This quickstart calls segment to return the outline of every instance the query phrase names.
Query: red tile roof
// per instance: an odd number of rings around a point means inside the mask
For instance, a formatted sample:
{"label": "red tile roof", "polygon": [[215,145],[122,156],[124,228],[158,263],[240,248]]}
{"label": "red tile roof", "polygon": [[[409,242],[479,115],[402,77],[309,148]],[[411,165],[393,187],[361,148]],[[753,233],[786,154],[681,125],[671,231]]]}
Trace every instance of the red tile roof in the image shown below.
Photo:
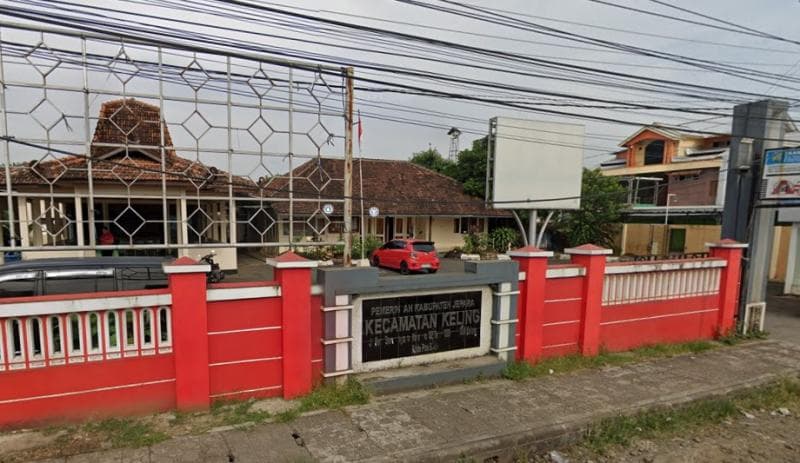
{"label": "red tile roof", "polygon": [[[369,207],[378,207],[382,216],[395,215],[510,217],[510,212],[487,208],[483,200],[464,193],[462,185],[454,179],[408,161],[376,159],[355,159],[353,163],[353,205],[354,215],[360,214],[360,196],[361,170],[363,174],[363,191],[365,215]],[[293,170],[294,198],[312,198],[320,201],[294,203],[294,212],[302,214],[312,214],[322,203],[343,198],[344,159],[335,158],[321,158],[310,160]],[[288,177],[280,177],[267,186],[264,193],[266,197],[288,198]],[[281,214],[288,214],[288,203],[275,201],[272,206]],[[341,216],[341,204],[335,204],[336,211],[334,215]]]}
{"label": "red tile roof", "polygon": [[[214,189],[227,188],[228,174],[213,167],[178,156],[173,148],[171,136],[162,118],[158,107],[135,99],[130,98],[107,101],[102,104],[90,151],[92,159],[92,177],[94,182],[114,182],[124,184],[161,182],[162,175],[161,154],[161,127],[163,126],[165,164],[167,172],[164,179],[171,184],[180,184],[190,187]],[[83,155],[58,156],[49,156],[45,159],[31,162],[23,166],[15,166],[11,171],[12,185],[43,185],[50,183],[66,184],[87,181],[88,157]],[[237,189],[250,191],[256,184],[244,177],[233,176],[232,180]],[[125,145],[141,145],[135,148],[129,147],[125,155]],[[5,183],[5,178],[0,175],[0,184]],[[105,146],[111,144],[119,146]]]}

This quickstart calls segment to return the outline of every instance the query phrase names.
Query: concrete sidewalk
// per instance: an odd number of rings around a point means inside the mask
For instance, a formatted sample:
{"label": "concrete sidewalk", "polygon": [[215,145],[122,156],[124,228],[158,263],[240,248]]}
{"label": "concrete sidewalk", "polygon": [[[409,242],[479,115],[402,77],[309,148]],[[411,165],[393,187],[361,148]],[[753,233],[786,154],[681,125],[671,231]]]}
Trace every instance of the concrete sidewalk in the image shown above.
{"label": "concrete sidewalk", "polygon": [[654,406],[680,403],[762,384],[783,376],[797,376],[800,372],[800,346],[776,341],[763,341],[714,350],[694,356],[681,356],[595,370],[588,370],[518,382],[499,380],[375,398],[367,405],[350,407],[340,411],[326,411],[304,416],[288,424],[263,424],[248,430],[235,430],[174,439],[145,449],[110,451],[48,461],[77,463],[102,462],[282,462],[322,461],[337,462],[368,461],[457,461],[462,455],[479,462],[494,457],[506,462],[521,448],[549,450],[558,442],[575,438],[586,425],[603,417]]}

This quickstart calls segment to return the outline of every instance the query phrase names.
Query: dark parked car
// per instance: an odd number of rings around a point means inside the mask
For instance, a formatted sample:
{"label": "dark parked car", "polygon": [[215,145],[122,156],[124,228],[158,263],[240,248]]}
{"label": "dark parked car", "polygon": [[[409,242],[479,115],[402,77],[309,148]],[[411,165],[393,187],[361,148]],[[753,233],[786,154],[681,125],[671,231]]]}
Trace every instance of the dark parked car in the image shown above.
{"label": "dark parked car", "polygon": [[41,259],[13,262],[0,266],[0,297],[11,297],[79,293],[88,293],[104,291],[132,290],[167,287],[167,278],[162,269],[162,263],[170,258],[158,257],[97,257],[95,258],[63,258]]}
{"label": "dark parked car", "polygon": [[430,273],[435,273],[439,268],[440,262],[433,243],[429,241],[422,241],[411,239],[397,239],[389,242],[374,251],[370,261],[373,266],[387,267],[399,270],[402,274],[407,274],[411,272],[422,271]]}

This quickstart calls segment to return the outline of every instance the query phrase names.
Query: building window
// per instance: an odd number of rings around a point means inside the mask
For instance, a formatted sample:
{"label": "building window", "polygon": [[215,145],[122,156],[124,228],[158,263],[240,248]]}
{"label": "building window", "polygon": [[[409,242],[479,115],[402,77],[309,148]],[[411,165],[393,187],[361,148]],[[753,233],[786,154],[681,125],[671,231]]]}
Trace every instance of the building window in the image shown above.
{"label": "building window", "polygon": [[700,179],[700,174],[696,173],[692,174],[677,175],[673,176],[673,181],[677,182],[692,181],[696,181]]}
{"label": "building window", "polygon": [[664,153],[665,145],[664,141],[658,140],[649,143],[645,148],[644,163],[646,165],[662,164],[664,161]]}
{"label": "building window", "polygon": [[709,196],[712,198],[716,198],[717,194],[718,186],[718,180],[713,180],[709,182]]}
{"label": "building window", "polygon": [[485,218],[467,217],[463,217],[454,219],[454,233],[466,234],[471,233],[479,233],[484,231],[485,223]]}

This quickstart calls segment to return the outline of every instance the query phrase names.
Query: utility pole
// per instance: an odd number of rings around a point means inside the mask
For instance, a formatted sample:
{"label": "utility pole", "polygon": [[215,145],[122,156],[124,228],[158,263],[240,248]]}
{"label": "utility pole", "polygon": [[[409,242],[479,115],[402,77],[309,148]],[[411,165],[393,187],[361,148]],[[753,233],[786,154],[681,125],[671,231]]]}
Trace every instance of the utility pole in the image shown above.
{"label": "utility pole", "polygon": [[669,256],[670,252],[670,242],[669,215],[671,199],[678,195],[674,193],[667,193],[666,200],[664,226],[664,242],[663,240],[664,250],[663,255]]}
{"label": "utility pole", "polygon": [[776,100],[765,100],[739,105],[734,108],[732,132],[722,227],[722,238],[730,238],[749,245],[746,255],[738,318],[742,320],[744,304],[754,302],[765,302],[767,281],[772,251],[775,210],[771,208],[754,208],[761,191],[762,156],[765,150],[781,146],[788,123],[788,103]]}
{"label": "utility pole", "polygon": [[345,121],[345,149],[344,172],[344,246],[343,265],[348,266],[352,265],[351,253],[352,247],[352,197],[353,189],[352,184],[353,162],[353,139],[354,89],[353,68],[348,66],[345,70],[346,87],[347,97]]}
{"label": "utility pole", "polygon": [[667,196],[666,204],[665,209],[665,216],[664,225],[668,225],[669,223],[669,218],[670,200],[676,196],[678,195],[673,193],[668,193]]}

